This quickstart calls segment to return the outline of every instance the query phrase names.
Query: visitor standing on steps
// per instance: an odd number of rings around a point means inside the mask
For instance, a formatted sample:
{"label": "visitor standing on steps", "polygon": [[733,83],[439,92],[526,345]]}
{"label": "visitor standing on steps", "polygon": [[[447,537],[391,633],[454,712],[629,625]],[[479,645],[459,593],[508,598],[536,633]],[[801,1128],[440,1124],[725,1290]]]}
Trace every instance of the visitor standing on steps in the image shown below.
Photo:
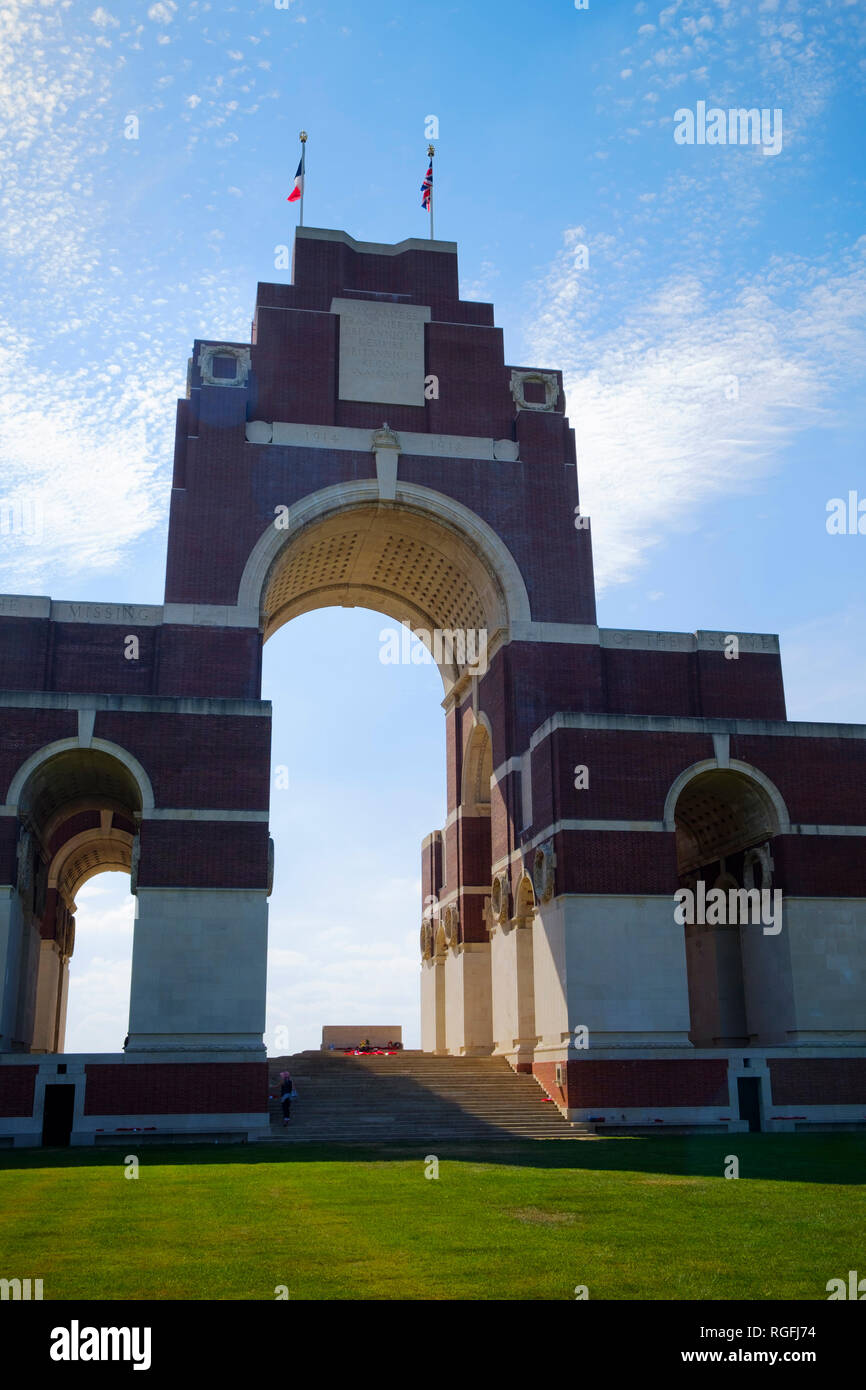
{"label": "visitor standing on steps", "polygon": [[291,1102],[295,1095],[291,1075],[287,1072],[280,1072],[281,1090],[280,1096],[284,1126],[288,1125],[291,1112]]}

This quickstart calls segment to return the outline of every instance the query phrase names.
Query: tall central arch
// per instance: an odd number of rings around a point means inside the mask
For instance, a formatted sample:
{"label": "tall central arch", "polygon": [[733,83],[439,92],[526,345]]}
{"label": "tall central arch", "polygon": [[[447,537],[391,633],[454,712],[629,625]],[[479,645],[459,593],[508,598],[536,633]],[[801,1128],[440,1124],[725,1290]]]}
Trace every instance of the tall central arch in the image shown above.
{"label": "tall central arch", "polygon": [[258,609],[264,641],[292,618],[324,606],[367,607],[406,625],[431,651],[444,684],[449,768],[449,830],[434,833],[440,869],[430,892],[421,931],[429,931],[429,969],[422,967],[422,1030],[425,1045],[436,1050],[487,1053],[493,1050],[493,1021],[488,930],[483,907],[490,890],[491,836],[494,754],[489,721],[482,713],[464,729],[457,702],[486,673],[488,662],[510,635],[513,625],[531,621],[526,584],[508,547],[476,513],[429,488],[399,485],[394,500],[383,504],[373,483],[323,490],[276,520],[259,539],[245,567],[238,595],[239,610]]}

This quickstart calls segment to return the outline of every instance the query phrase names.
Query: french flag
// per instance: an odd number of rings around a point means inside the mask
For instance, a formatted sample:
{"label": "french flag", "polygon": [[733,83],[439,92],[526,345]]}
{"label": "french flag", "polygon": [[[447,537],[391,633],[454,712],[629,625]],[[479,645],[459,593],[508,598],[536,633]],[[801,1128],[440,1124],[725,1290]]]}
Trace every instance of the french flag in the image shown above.
{"label": "french flag", "polygon": [[286,201],[292,202],[297,200],[302,197],[304,190],[304,159],[303,153],[295,176],[293,189]]}

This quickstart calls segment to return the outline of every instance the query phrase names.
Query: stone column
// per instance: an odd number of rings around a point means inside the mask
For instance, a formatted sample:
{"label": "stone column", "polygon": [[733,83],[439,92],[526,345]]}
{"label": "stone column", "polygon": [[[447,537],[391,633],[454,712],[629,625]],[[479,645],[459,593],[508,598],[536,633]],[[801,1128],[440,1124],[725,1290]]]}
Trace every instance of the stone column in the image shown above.
{"label": "stone column", "polygon": [[749,1043],[743,982],[743,963],[740,944],[741,928],[736,925],[717,925],[696,924],[684,926],[690,1005],[690,1038],[696,1047],[743,1046]]}
{"label": "stone column", "polygon": [[446,997],[446,981],[445,962],[444,958],[436,958],[433,963],[434,989],[434,1052],[440,1055],[446,1054],[447,1050]]}
{"label": "stone column", "polygon": [[16,890],[11,884],[0,887],[0,1051],[10,1051],[16,1033],[18,978],[22,927],[20,899]]}
{"label": "stone column", "polygon": [[[32,1052],[51,1053],[62,1051],[65,1031],[65,999],[68,964],[62,956],[60,946],[55,940],[43,939],[41,943],[38,974]],[[61,1011],[63,1015],[64,1027],[62,1031],[59,1026]]]}
{"label": "stone column", "polygon": [[24,911],[20,893],[15,886],[0,886],[0,1051],[26,1051],[30,1049],[33,1032],[40,939],[38,927],[31,914]]}
{"label": "stone column", "polygon": [[449,950],[445,961],[444,976],[447,991],[446,1032],[447,1051],[452,1055],[489,1055],[493,1049],[490,961],[490,946],[488,942],[460,942],[454,950]]}

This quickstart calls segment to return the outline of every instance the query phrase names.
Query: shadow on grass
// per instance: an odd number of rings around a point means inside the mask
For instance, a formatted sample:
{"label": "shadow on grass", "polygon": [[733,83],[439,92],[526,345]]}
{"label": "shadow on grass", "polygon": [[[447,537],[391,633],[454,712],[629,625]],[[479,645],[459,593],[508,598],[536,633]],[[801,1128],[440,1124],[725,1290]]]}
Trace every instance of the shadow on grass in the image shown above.
{"label": "shadow on grass", "polygon": [[635,1172],[721,1178],[728,1155],[739,1158],[741,1179],[863,1185],[866,1181],[866,1136],[856,1133],[827,1133],[819,1134],[751,1134],[604,1138],[583,1142],[562,1140],[454,1142],[364,1144],[278,1143],[138,1144],[132,1134],[127,1145],[65,1149],[0,1150],[0,1171],[103,1167],[122,1164],[127,1153],[136,1153],[147,1165],[170,1166],[349,1163],[419,1162],[433,1154],[441,1161],[577,1171]]}

